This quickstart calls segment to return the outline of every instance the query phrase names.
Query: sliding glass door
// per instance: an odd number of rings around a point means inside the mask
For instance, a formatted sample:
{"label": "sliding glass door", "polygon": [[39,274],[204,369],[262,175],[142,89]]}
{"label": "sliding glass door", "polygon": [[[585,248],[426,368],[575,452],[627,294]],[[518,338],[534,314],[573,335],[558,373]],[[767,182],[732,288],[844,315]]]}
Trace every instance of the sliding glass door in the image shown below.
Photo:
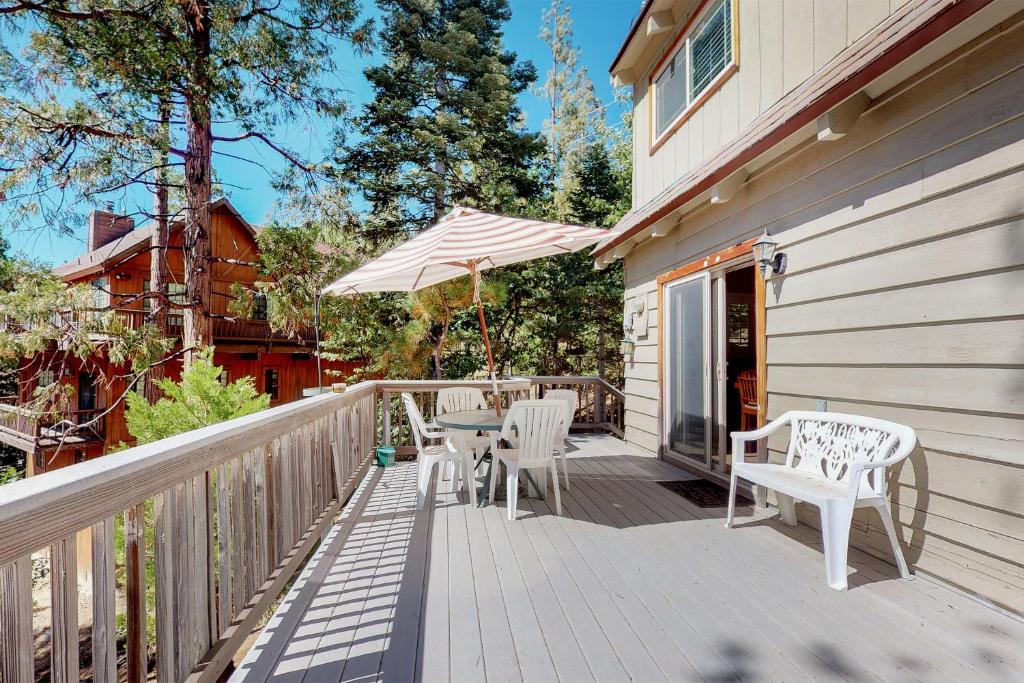
{"label": "sliding glass door", "polygon": [[668,453],[710,466],[711,409],[710,354],[710,274],[704,273],[668,284],[664,290],[664,342],[665,386],[665,439]]}

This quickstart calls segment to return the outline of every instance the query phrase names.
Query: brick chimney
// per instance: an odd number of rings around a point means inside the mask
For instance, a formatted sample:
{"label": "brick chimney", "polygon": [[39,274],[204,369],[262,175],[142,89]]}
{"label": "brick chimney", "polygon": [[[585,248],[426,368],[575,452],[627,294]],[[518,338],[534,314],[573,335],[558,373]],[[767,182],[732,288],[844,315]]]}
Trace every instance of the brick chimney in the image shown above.
{"label": "brick chimney", "polygon": [[96,209],[89,213],[88,220],[88,233],[87,242],[88,250],[92,251],[126,235],[134,228],[134,219],[127,216],[119,216],[114,213],[114,207],[112,202],[107,202],[102,210]]}

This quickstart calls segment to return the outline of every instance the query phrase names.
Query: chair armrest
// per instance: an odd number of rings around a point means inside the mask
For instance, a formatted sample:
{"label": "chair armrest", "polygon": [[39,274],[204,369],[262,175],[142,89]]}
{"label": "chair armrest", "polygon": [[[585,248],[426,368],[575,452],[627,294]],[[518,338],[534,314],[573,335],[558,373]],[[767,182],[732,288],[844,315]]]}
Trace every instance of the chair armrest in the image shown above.
{"label": "chair armrest", "polygon": [[791,421],[790,413],[786,413],[775,420],[756,430],[745,432],[732,432],[730,435],[734,443],[758,440],[766,437]]}

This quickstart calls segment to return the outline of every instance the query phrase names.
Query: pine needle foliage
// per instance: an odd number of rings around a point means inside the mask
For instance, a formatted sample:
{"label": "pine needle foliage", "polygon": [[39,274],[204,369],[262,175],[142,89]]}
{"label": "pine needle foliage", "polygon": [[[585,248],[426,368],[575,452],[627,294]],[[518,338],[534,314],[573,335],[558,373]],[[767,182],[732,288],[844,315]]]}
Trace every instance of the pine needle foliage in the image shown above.
{"label": "pine needle foliage", "polygon": [[150,404],[142,393],[134,392],[127,395],[126,423],[129,431],[139,444],[145,444],[185,432],[264,410],[269,407],[269,396],[256,390],[253,378],[246,376],[228,384],[221,384],[222,368],[213,363],[213,347],[208,347],[199,353],[194,361],[183,373],[180,381],[163,378],[156,382],[166,396]]}

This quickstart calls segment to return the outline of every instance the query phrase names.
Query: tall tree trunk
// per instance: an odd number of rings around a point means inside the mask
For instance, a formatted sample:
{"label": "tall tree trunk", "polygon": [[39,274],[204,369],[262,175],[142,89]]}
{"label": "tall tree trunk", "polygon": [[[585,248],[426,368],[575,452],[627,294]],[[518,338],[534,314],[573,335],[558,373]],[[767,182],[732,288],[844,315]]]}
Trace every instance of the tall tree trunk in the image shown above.
{"label": "tall tree trunk", "polygon": [[[165,100],[160,102],[158,116],[162,141],[157,163],[162,166],[156,172],[154,199],[154,228],[151,240],[150,259],[150,291],[160,295],[156,298],[150,299],[151,321],[159,329],[161,336],[168,336],[167,316],[168,312],[168,265],[166,256],[169,237],[168,175],[165,164],[168,160],[170,104]],[[146,394],[148,402],[155,403],[163,394],[155,382],[164,376],[164,366],[160,364],[150,368],[146,382]]]}
{"label": "tall tree trunk", "polygon": [[212,293],[211,267],[212,261],[210,200],[212,192],[212,137],[210,99],[210,85],[207,71],[210,52],[210,6],[206,0],[196,0],[182,6],[194,57],[189,87],[186,95],[185,122],[187,141],[184,170],[187,207],[185,212],[184,247],[185,284],[187,304],[184,317],[183,344],[193,350],[185,354],[185,364],[189,364],[197,351],[213,342],[211,320],[209,316]]}

